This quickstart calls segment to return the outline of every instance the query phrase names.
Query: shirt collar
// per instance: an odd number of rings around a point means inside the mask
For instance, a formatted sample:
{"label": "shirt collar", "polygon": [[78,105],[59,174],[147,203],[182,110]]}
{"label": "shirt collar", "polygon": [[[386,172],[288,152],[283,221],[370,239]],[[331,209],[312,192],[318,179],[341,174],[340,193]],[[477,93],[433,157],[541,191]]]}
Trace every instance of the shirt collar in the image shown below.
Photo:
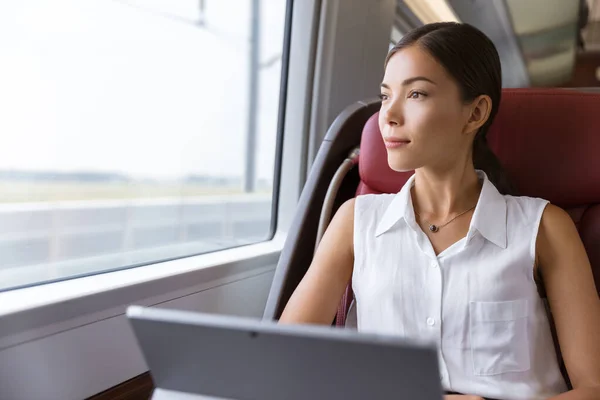
{"label": "shirt collar", "polygon": [[491,242],[504,249],[507,247],[507,207],[505,198],[489,180],[486,174],[478,169],[477,173],[483,180],[483,184],[479,200],[476,207],[472,218],[468,236],[472,236],[473,231],[476,230],[486,239]]}
{"label": "shirt collar", "polygon": [[413,205],[412,206],[411,190],[414,185],[415,175],[413,174],[406,182],[400,191],[396,194],[384,213],[376,228],[375,235],[378,236],[388,231],[397,224],[400,220],[404,219],[408,223],[415,221]]}
{"label": "shirt collar", "polygon": [[[486,174],[480,170],[476,172],[483,181],[482,188],[479,199],[472,218],[467,240],[468,241],[475,231],[479,232],[484,238],[502,248],[506,248],[507,244],[506,218],[507,210],[506,201],[504,197],[489,180]],[[411,227],[416,228],[416,224],[411,195],[411,189],[414,184],[414,173],[405,184],[400,191],[393,199],[385,211],[376,228],[375,235],[379,236],[385,233],[395,226],[399,221],[403,220]]]}

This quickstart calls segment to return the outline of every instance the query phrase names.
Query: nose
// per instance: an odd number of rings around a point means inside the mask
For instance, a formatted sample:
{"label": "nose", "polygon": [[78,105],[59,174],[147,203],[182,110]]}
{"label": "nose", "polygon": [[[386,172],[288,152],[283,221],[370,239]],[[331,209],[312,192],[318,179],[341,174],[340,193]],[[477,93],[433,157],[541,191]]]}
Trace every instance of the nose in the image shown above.
{"label": "nose", "polygon": [[398,126],[403,124],[403,116],[400,109],[400,105],[392,103],[388,105],[383,109],[381,111],[384,117],[384,122],[388,125],[393,127]]}

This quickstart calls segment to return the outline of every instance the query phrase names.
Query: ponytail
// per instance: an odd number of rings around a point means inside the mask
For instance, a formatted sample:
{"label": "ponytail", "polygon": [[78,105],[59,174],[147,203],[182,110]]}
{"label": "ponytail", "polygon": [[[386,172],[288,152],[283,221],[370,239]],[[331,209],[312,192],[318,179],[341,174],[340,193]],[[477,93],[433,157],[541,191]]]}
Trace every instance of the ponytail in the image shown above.
{"label": "ponytail", "polygon": [[484,171],[491,182],[501,194],[508,195],[517,195],[517,191],[507,175],[499,160],[488,145],[486,136],[487,126],[484,126],[476,135],[473,144],[473,163],[475,168]]}

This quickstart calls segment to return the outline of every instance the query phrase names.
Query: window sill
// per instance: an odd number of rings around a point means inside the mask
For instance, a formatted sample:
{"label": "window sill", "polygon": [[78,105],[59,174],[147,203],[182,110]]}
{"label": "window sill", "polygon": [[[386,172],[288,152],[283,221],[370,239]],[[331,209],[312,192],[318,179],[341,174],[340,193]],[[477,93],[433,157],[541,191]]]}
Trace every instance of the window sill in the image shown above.
{"label": "window sill", "polygon": [[149,306],[158,304],[204,290],[262,274],[274,269],[284,242],[284,237],[277,235],[273,240],[256,244],[134,268],[9,291],[0,293],[0,318],[4,321],[0,326],[0,351],[27,341],[88,324],[122,314],[127,306],[133,303]]}

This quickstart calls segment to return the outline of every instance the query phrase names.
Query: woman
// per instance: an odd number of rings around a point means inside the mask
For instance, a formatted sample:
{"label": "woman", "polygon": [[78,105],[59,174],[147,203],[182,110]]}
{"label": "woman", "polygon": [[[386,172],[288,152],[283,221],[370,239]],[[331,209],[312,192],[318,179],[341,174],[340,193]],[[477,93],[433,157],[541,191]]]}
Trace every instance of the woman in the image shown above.
{"label": "woman", "polygon": [[[450,392],[502,399],[600,399],[600,305],[587,256],[569,214],[542,199],[514,196],[497,159],[486,145],[486,134],[498,110],[501,94],[501,70],[498,54],[492,42],[480,30],[466,24],[440,23],[423,26],[406,35],[388,54],[381,91],[380,129],[386,146],[389,166],[396,171],[416,171],[398,194],[361,196],[345,203],[335,215],[317,251],[312,264],[281,316],[280,322],[330,324],[347,283],[351,278],[356,297],[359,330],[434,341],[438,344],[443,387]],[[568,392],[557,362],[548,320],[537,287],[542,279],[554,317],[560,345],[573,389]],[[468,396],[446,395],[448,399]]]}

